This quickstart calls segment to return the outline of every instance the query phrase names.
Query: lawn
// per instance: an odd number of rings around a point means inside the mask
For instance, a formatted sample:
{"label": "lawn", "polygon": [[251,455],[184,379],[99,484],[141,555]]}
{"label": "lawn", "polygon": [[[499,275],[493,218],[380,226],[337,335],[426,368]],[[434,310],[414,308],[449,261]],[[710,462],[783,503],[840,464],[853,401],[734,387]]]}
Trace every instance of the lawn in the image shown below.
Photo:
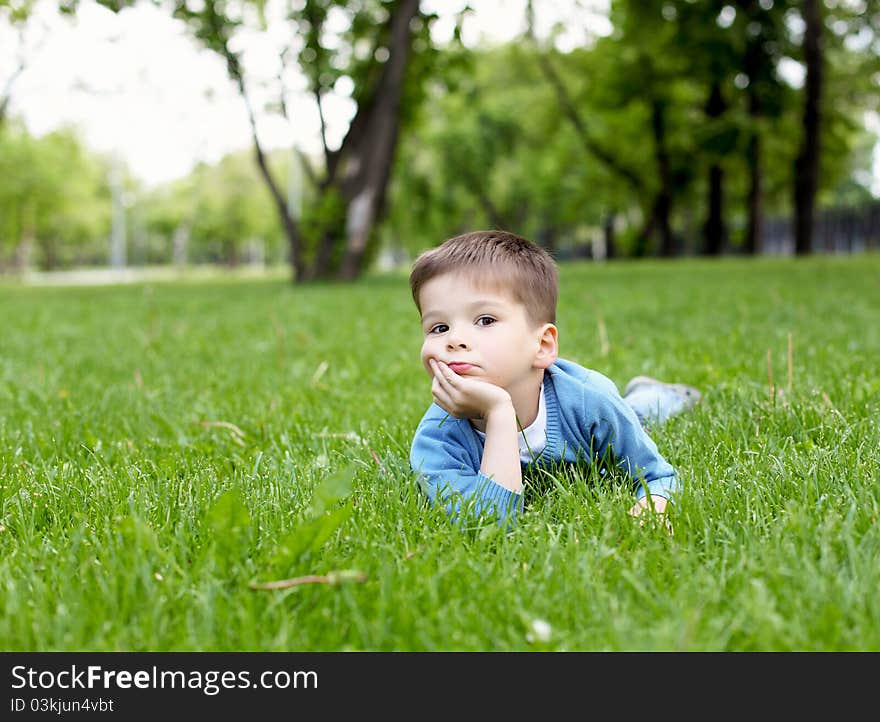
{"label": "lawn", "polygon": [[[880,255],[841,258],[563,263],[559,316],[561,355],[606,374],[621,387],[637,373],[694,384],[705,392],[701,406],[652,432],[661,451],[677,468],[686,485],[671,513],[674,535],[628,517],[633,492],[623,479],[603,480],[589,470],[560,476],[530,498],[528,509],[509,534],[495,524],[460,529],[423,501],[408,470],[410,436],[430,401],[429,380],[418,361],[421,333],[404,275],[373,276],[357,284],[295,288],[283,280],[200,280],[89,288],[34,288],[5,283],[0,290],[0,648],[7,650],[880,650]],[[316,574],[312,582],[269,591],[252,585]]]}

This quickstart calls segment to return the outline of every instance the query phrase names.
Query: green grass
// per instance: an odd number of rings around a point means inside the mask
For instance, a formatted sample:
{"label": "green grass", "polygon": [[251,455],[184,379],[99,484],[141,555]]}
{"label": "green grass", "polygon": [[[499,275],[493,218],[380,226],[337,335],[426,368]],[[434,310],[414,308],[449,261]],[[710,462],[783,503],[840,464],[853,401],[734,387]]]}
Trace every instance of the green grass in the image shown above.
{"label": "green grass", "polygon": [[[417,359],[422,336],[404,277],[375,277],[353,286],[294,287],[277,279],[85,288],[0,288],[0,648],[11,650],[880,650],[880,255],[854,257],[563,265],[559,320],[562,355],[606,374],[620,386],[637,373],[696,384],[705,398],[695,412],[672,419],[652,436],[685,480],[685,490],[671,514],[676,533],[638,526],[626,513],[633,500],[626,486],[596,482],[596,476],[566,477],[537,497],[509,535],[493,525],[462,531],[422,501],[408,473],[410,435],[430,401],[429,382]],[[361,570],[365,583],[303,585],[281,591],[253,591],[248,584],[336,570]],[[324,482],[353,464],[352,491],[329,493]],[[550,623],[549,640],[532,635],[535,619]],[[787,389],[789,333],[793,344],[791,390]],[[770,396],[767,350],[779,392]],[[323,507],[340,512],[339,519],[317,515]],[[296,551],[297,538],[314,548]]]}

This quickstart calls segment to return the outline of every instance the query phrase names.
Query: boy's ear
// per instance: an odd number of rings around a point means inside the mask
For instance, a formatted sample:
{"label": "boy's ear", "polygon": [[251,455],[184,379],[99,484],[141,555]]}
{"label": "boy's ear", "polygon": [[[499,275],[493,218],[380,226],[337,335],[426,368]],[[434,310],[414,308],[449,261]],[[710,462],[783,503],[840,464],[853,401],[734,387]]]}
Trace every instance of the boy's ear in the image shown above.
{"label": "boy's ear", "polygon": [[541,327],[541,334],[539,338],[539,345],[534,364],[534,368],[546,369],[558,358],[558,332],[557,328],[554,324],[548,323]]}

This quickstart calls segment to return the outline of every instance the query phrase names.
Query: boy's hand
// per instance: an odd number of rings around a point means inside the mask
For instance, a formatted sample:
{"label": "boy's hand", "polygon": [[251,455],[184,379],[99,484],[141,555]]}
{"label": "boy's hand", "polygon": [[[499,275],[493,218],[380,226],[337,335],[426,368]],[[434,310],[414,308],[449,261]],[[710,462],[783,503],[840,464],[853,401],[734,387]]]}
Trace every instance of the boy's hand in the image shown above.
{"label": "boy's hand", "polygon": [[[673,530],[670,522],[666,514],[667,498],[657,495],[649,495],[639,500],[629,511],[631,515],[637,517],[643,514],[650,506],[654,515],[659,515],[657,520],[661,521],[667,532],[672,534]],[[640,524],[644,525],[646,518],[639,519]]]}
{"label": "boy's hand", "polygon": [[510,394],[502,388],[488,382],[458,375],[444,363],[429,358],[429,364],[433,374],[432,391],[435,403],[456,418],[477,418],[486,419],[493,410],[507,407],[512,404]]}

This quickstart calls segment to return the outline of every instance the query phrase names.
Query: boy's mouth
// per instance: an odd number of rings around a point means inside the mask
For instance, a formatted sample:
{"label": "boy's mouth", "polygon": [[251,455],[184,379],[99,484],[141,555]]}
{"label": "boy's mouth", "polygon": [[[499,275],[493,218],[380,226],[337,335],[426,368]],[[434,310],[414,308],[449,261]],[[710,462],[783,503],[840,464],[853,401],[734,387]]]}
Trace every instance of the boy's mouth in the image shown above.
{"label": "boy's mouth", "polygon": [[458,362],[446,364],[457,374],[461,375],[460,374],[464,373],[473,367],[471,363]]}

